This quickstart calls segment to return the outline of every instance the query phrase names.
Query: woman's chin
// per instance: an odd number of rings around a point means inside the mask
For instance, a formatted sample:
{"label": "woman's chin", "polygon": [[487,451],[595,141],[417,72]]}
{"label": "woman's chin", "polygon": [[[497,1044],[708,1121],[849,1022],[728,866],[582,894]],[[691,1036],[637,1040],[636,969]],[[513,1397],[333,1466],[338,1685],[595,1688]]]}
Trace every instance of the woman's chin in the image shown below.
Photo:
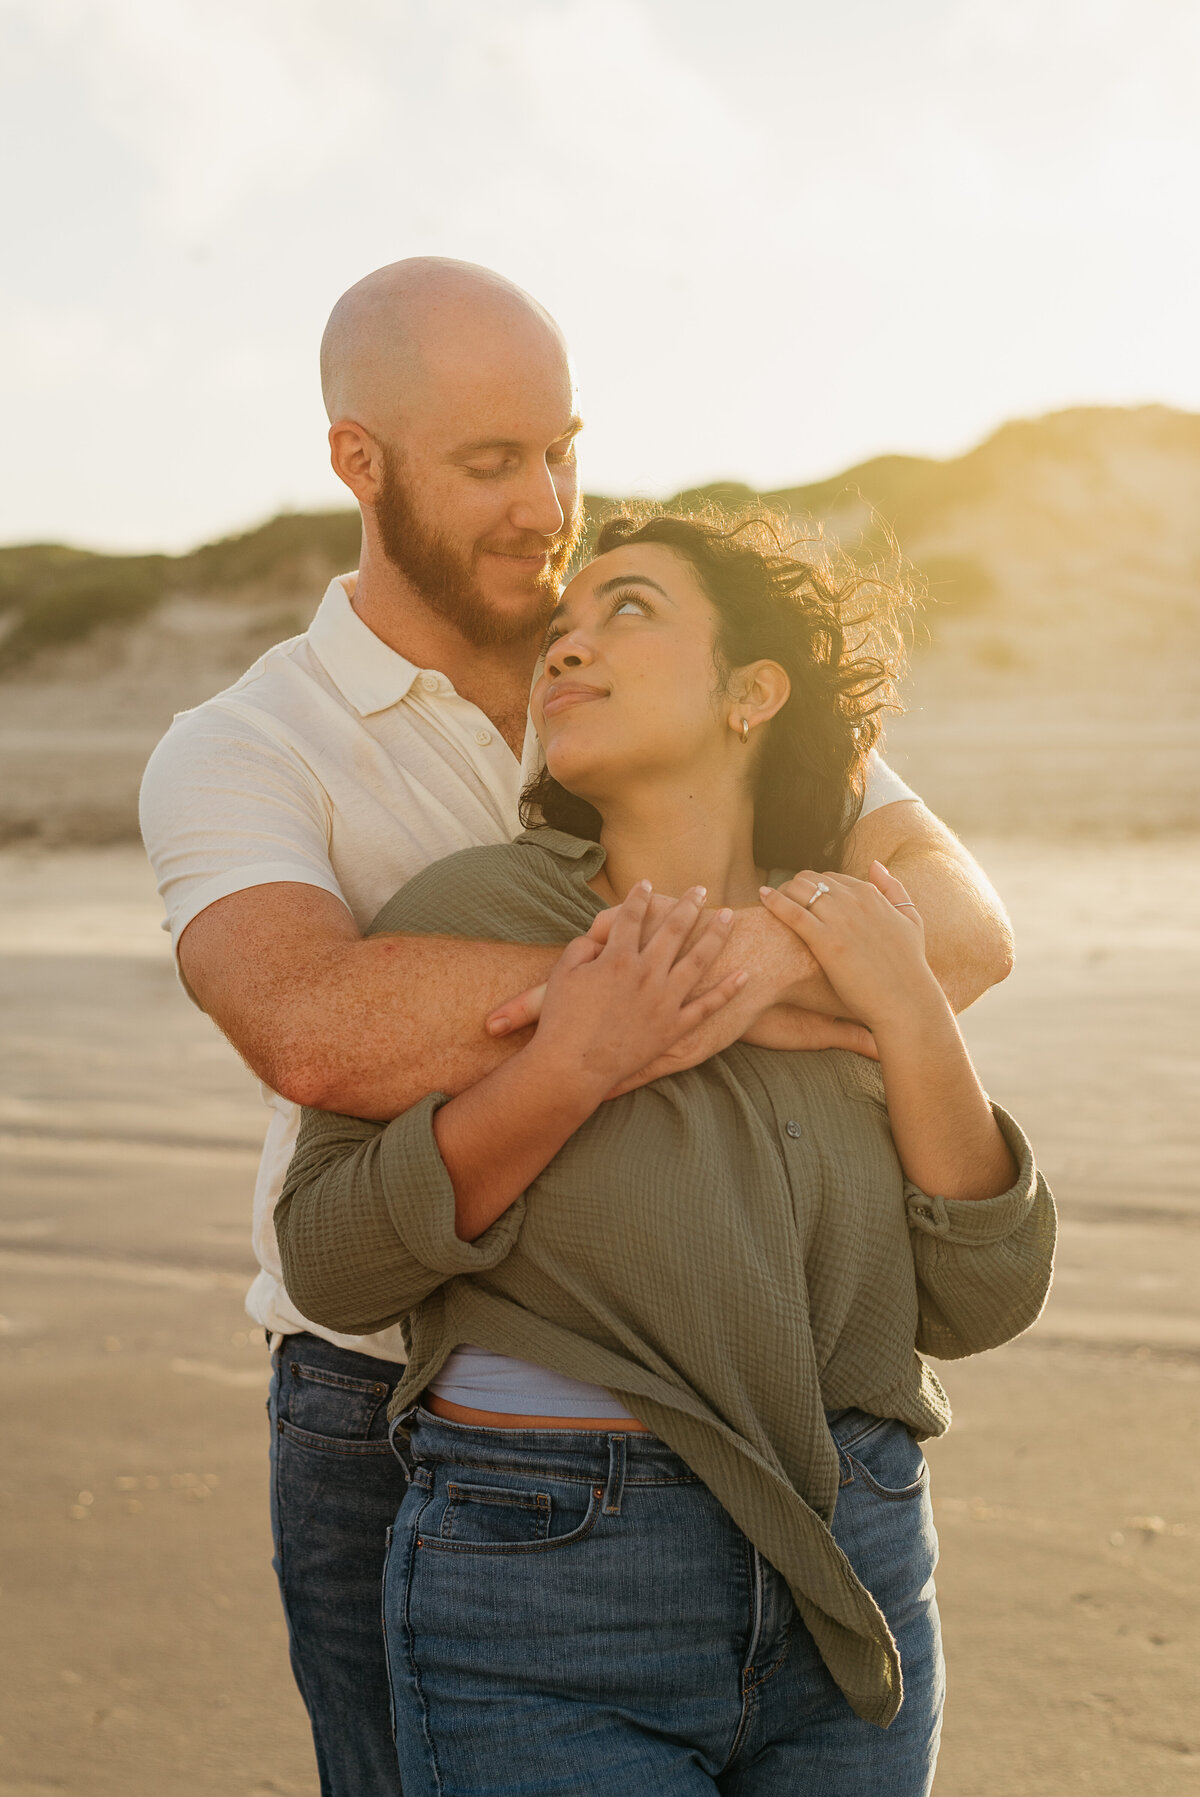
{"label": "woman's chin", "polygon": [[562,754],[547,757],[547,770],[556,783],[574,796],[599,806],[604,792],[611,790],[611,782],[605,778],[606,769],[597,766],[591,757]]}

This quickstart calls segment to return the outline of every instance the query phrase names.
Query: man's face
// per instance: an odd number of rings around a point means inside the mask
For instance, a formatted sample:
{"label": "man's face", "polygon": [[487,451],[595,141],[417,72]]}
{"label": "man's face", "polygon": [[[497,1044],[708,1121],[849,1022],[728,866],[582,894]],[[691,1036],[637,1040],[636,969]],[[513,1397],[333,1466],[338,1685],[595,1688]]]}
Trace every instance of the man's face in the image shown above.
{"label": "man's face", "polygon": [[427,603],[478,648],[540,640],[582,527],[581,503],[575,453],[576,417],[569,368],[559,346],[540,335],[472,356],[464,353],[428,371],[422,406],[403,422],[396,446],[385,451],[382,487],[374,507],[383,552]]}
{"label": "man's face", "polygon": [[468,642],[479,648],[499,647],[542,636],[582,529],[582,510],[577,481],[562,497],[562,521],[557,532],[548,538],[534,532],[494,529],[483,537],[469,540],[468,520],[460,515],[435,521],[419,503],[402,475],[395,452],[384,451],[384,484],[374,509],[384,553],[433,611],[453,625]]}

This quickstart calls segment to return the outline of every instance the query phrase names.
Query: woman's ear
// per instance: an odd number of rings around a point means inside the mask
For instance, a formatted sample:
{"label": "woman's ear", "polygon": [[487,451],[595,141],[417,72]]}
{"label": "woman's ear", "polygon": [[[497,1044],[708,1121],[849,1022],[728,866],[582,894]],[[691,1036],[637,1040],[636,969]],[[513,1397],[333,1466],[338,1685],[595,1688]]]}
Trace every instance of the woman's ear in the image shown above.
{"label": "woman's ear", "polygon": [[790,678],[784,668],[775,661],[764,660],[736,669],[729,685],[730,698],[729,717],[730,727],[735,733],[742,734],[742,719],[746,720],[750,730],[764,724],[776,715],[789,698],[791,690]]}

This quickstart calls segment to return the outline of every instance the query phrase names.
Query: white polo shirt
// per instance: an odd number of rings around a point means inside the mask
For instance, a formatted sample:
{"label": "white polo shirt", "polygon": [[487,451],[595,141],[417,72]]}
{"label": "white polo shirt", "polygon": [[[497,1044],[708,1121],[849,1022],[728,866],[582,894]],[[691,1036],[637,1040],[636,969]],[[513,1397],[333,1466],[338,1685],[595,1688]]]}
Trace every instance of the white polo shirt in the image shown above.
{"label": "white polo shirt", "polygon": [[[519,832],[519,793],[540,764],[537,739],[529,726],[520,764],[493,723],[437,670],[417,668],[375,636],[350,605],[354,575],[333,580],[307,633],[271,648],[235,685],[174,721],[150,759],[141,788],[141,825],[175,948],[185,927],[214,901],[257,885],[288,881],[312,885],[340,897],[363,930],[400,886],[427,865],[464,847],[508,841]],[[398,1327],[365,1338],[341,1336],[304,1318],[286,1294],[274,1235],[273,1213],[297,1134],[299,1108],[263,1086],[270,1117],[254,1194],[253,1245],[261,1269],[247,1296],[248,1314],[272,1332],[311,1331],[344,1346],[401,1363],[406,1356]],[[871,757],[863,811],[916,795],[876,756]]]}

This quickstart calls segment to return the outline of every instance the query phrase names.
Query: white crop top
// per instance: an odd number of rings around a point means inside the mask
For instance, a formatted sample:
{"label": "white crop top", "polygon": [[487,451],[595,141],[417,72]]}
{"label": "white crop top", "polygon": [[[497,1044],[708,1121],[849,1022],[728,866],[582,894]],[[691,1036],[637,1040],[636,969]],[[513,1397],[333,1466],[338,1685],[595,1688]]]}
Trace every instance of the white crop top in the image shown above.
{"label": "white crop top", "polygon": [[602,1418],[628,1422],[636,1420],[605,1388],[563,1375],[524,1361],[491,1352],[470,1344],[460,1344],[451,1354],[428,1389],[432,1396],[472,1409],[527,1416]]}

